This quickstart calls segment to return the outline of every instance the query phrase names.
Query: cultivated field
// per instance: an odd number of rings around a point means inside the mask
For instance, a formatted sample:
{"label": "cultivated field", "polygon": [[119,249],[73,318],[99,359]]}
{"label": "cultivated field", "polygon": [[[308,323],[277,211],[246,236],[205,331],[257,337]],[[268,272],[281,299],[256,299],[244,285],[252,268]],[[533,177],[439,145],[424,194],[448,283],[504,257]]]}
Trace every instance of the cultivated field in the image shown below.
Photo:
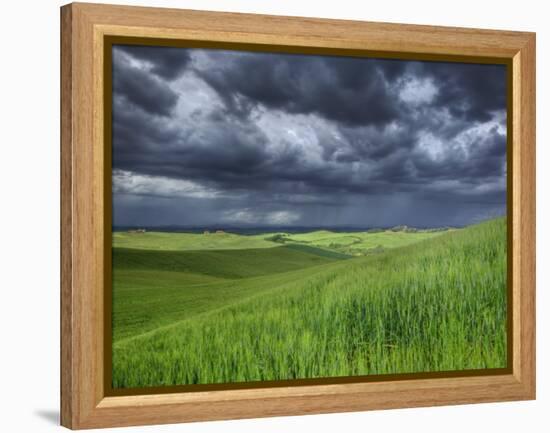
{"label": "cultivated field", "polygon": [[506,363],[506,220],[501,218],[458,230],[416,232],[407,228],[393,231],[353,232],[265,233],[260,235],[168,233],[113,233],[113,386],[117,388],[186,384],[287,379],[504,367]]}

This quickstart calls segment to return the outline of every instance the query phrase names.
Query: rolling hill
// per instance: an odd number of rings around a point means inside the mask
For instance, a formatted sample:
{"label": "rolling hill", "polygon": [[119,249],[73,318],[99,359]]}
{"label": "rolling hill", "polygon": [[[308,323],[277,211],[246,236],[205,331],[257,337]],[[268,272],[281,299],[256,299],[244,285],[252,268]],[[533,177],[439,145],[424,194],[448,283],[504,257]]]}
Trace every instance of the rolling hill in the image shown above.
{"label": "rolling hill", "polygon": [[305,276],[314,274],[328,264],[333,263],[336,259],[309,253],[285,247],[277,247],[270,249],[203,251],[188,251],[180,252],[139,250],[118,248],[113,249],[113,327],[114,341],[141,333],[177,320],[181,320],[205,311],[229,305],[251,296],[255,296]]}
{"label": "rolling hill", "polygon": [[114,248],[114,305],[113,386],[122,388],[165,385],[227,382],[471,369],[504,367],[506,363],[506,220],[501,218],[463,229],[435,235],[416,243],[354,258],[321,256],[315,248],[333,234],[323,233],[301,238],[297,249],[286,242],[270,248],[193,252],[142,251]]}

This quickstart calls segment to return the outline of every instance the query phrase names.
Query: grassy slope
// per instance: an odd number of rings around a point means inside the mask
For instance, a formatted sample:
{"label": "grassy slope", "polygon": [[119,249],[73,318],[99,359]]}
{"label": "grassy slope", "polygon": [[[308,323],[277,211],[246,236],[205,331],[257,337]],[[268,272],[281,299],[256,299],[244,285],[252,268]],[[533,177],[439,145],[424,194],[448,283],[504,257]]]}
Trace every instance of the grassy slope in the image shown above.
{"label": "grassy slope", "polygon": [[344,233],[325,231],[316,231],[314,232],[299,234],[289,234],[287,240],[297,242],[303,242],[321,248],[328,248],[346,254],[358,254],[363,253],[367,250],[381,246],[386,249],[396,248],[406,246],[424,240],[433,238],[446,232],[418,232],[414,233],[386,231],[377,233],[359,232],[354,232]]}
{"label": "grassy slope", "polygon": [[263,239],[263,236],[245,236],[229,233],[211,233],[207,235],[192,233],[180,233],[158,232],[137,233],[115,232],[113,235],[113,246],[137,249],[168,250],[209,250],[263,248],[272,248],[280,245]]}
{"label": "grassy slope", "polygon": [[113,248],[113,264],[115,271],[124,269],[129,270],[144,270],[167,271],[198,274],[221,278],[241,278],[258,276],[300,269],[310,266],[319,265],[334,259],[301,251],[296,249],[278,246],[279,247],[268,249],[219,250],[194,251],[158,251],[118,248]]}
{"label": "grassy slope", "polygon": [[307,244],[299,243],[286,243],[285,248],[296,250],[311,254],[317,255],[322,257],[326,257],[336,259],[348,259],[352,257],[351,255],[344,254],[337,251],[313,246]]}
{"label": "grassy slope", "polygon": [[115,387],[285,379],[345,375],[357,375],[502,367],[506,360],[506,225],[502,218],[452,233],[443,234],[438,238],[381,254],[342,261],[320,267],[310,274],[294,275],[269,293],[222,309],[204,313],[186,321],[116,344],[113,353],[113,383]]}
{"label": "grassy slope", "polygon": [[113,295],[113,333],[115,343],[122,338],[131,337],[178,320],[186,319],[196,314],[230,304],[263,293],[289,281],[313,274],[307,268],[318,268],[333,262],[334,258],[311,254],[285,247],[278,247],[270,249],[205,251],[157,251],[117,248],[113,249],[113,280],[115,289]]}

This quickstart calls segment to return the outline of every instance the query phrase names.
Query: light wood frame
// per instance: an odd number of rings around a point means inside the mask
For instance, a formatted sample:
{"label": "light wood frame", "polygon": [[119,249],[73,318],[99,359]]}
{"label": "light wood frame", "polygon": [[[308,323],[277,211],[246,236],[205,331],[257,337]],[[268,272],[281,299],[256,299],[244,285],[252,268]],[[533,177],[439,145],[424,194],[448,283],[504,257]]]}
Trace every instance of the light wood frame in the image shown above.
{"label": "light wood frame", "polygon": [[[61,424],[73,429],[334,412],[533,399],[535,395],[535,33],[270,16],[75,3],[61,8],[61,368]],[[513,271],[511,275],[511,371],[505,374],[464,377],[429,378],[349,383],[124,396],[106,396],[104,380],[104,302],[103,279],[106,269],[104,257],[104,230],[112,230],[104,204],[106,190],[105,173],[104,125],[103,94],[104,43],[106,35],[284,46],[302,50],[320,48],[380,53],[401,58],[438,59],[442,56],[505,60],[511,68],[509,136],[509,168],[513,167],[513,176],[509,177],[511,223],[508,231],[513,253],[510,258]]]}

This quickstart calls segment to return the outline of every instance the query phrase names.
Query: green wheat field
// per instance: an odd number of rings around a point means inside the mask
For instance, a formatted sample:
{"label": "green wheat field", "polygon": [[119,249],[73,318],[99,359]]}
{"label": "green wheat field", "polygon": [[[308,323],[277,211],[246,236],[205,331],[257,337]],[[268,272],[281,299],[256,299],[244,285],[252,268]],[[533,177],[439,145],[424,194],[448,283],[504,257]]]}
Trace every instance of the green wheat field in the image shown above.
{"label": "green wheat field", "polygon": [[506,219],[498,218],[461,229],[437,230],[416,230],[405,227],[357,232],[268,233],[247,235],[219,232],[203,233],[113,232],[113,350],[112,379],[114,388],[217,383],[498,368],[506,367]]}

